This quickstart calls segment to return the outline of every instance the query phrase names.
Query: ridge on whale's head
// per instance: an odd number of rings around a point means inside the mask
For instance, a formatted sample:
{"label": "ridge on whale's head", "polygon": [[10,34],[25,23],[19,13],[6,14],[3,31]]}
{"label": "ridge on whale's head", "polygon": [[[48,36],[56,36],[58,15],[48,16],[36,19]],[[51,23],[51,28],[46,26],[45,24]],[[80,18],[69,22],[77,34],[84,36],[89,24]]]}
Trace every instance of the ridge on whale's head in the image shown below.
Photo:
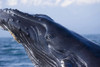
{"label": "ridge on whale's head", "polygon": [[49,46],[47,41],[51,42],[50,41],[50,39],[54,38],[55,36],[56,35],[52,32],[56,32],[54,30],[58,28],[59,28],[59,24],[58,27],[54,28],[55,26],[54,20],[53,20],[49,17],[45,15],[39,14],[31,15],[26,13],[22,13],[22,12],[15,9],[16,10],[12,9],[0,9],[0,25],[4,30],[9,31],[14,38],[17,42],[22,43],[22,45],[23,45],[31,60],[34,64],[35,65],[46,67],[57,67],[61,66],[60,63],[50,51],[51,46]]}

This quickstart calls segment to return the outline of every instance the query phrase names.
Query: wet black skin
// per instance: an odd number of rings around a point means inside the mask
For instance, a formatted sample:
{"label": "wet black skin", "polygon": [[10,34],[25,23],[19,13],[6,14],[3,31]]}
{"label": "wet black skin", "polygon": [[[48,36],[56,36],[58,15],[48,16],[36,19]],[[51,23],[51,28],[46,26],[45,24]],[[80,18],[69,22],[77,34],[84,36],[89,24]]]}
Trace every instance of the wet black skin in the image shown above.
{"label": "wet black skin", "polygon": [[10,31],[16,40],[23,45],[29,57],[34,65],[34,67],[100,67],[100,46],[96,44],[91,42],[74,32],[69,30],[58,24],[52,19],[49,17],[45,15],[39,14],[29,15],[31,14],[24,13],[15,9],[16,10],[10,9],[2,9],[4,10],[0,10],[0,26],[5,30]]}

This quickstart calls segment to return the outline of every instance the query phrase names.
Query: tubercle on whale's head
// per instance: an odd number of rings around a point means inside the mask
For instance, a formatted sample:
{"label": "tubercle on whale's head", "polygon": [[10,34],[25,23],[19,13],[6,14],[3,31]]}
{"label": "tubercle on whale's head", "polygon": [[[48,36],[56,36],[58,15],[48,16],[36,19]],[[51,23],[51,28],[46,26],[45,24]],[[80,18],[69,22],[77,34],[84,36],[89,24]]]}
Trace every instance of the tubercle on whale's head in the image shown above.
{"label": "tubercle on whale's head", "polygon": [[9,17],[7,9],[2,10],[4,9],[0,9],[0,27],[3,29],[8,31],[9,27],[8,22],[10,19],[10,17]]}

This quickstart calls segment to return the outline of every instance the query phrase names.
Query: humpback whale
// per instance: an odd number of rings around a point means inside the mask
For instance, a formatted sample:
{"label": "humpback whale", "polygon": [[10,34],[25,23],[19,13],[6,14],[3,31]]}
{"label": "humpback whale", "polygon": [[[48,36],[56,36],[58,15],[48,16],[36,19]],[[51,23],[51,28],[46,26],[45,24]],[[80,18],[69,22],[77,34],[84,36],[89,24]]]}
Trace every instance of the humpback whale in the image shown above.
{"label": "humpback whale", "polygon": [[34,67],[100,67],[100,46],[86,39],[80,35],[68,29],[67,29],[61,25],[55,22],[53,19],[46,15],[40,14],[36,14],[32,15],[27,13],[24,13],[16,9],[0,9],[0,25],[4,30],[9,31],[14,38],[17,42],[22,44],[26,51],[30,59],[34,65]]}

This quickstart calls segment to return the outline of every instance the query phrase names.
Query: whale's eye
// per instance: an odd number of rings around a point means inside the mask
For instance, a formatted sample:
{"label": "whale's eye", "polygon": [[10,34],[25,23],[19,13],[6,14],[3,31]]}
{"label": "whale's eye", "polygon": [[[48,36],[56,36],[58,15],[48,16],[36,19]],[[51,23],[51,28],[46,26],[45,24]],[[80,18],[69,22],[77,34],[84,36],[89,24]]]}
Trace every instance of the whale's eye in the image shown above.
{"label": "whale's eye", "polygon": [[51,34],[47,34],[45,38],[48,40],[52,39],[56,36],[55,35],[54,33],[49,33]]}

